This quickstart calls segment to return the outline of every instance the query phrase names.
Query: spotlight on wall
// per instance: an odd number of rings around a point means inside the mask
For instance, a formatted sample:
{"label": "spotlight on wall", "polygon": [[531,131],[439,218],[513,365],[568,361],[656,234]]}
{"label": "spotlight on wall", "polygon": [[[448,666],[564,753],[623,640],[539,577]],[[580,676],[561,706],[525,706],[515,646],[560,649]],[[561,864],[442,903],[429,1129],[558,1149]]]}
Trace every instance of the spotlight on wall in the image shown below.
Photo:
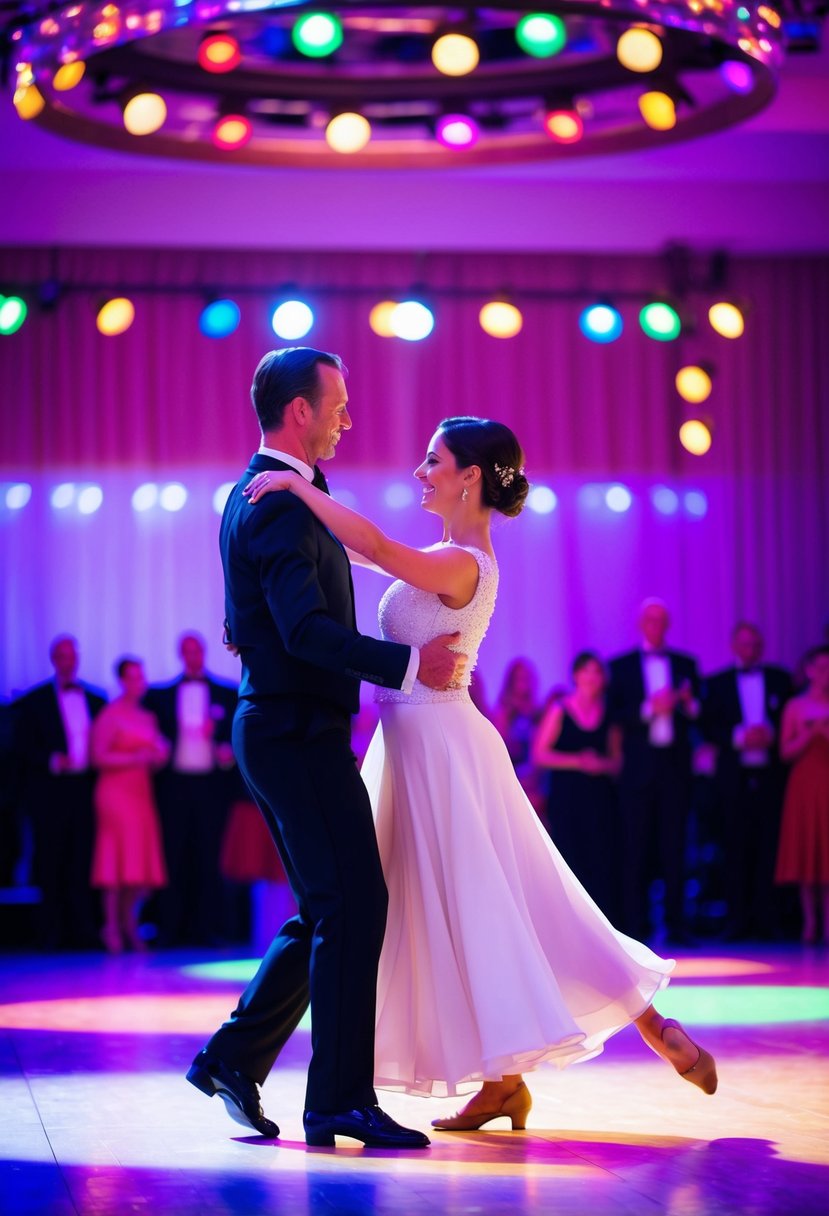
{"label": "spotlight on wall", "polygon": [[235,487],[235,482],[227,482],[220,485],[214,493],[212,501],[213,508],[216,514],[222,515],[228,498]]}
{"label": "spotlight on wall", "polygon": [[7,484],[3,487],[3,496],[6,508],[11,511],[15,511],[23,509],[31,499],[32,493],[32,486],[27,483],[19,482]]}
{"label": "spotlight on wall", "polygon": [[186,503],[188,496],[186,488],[180,483],[175,482],[166,484],[160,488],[158,499],[160,507],[169,512],[177,512],[181,510]]}
{"label": "spotlight on wall", "polygon": [[374,305],[369,314],[369,325],[373,332],[380,337],[389,338],[394,337],[395,333],[391,323],[391,317],[399,302],[392,300],[383,300]]}
{"label": "spotlight on wall", "polygon": [[615,513],[626,513],[630,508],[633,501],[632,494],[628,488],[620,484],[614,484],[607,488],[604,496],[605,502],[608,508]]}
{"label": "spotlight on wall", "polygon": [[157,504],[159,495],[159,489],[156,483],[144,483],[135,489],[131,498],[131,504],[134,511],[138,513],[142,513],[149,510]]}
{"label": "spotlight on wall", "polygon": [[26,302],[19,296],[0,296],[0,335],[7,336],[14,334],[23,326],[28,314],[28,308]]}
{"label": "spotlight on wall", "polygon": [[710,364],[702,363],[686,365],[679,369],[675,377],[675,383],[677,391],[684,400],[693,404],[700,404],[710,396],[712,388],[713,369]]}
{"label": "spotlight on wall", "polygon": [[431,309],[418,299],[409,299],[398,304],[390,314],[389,323],[395,337],[408,341],[421,341],[430,335],[434,327],[434,316]]}
{"label": "spotlight on wall", "polygon": [[732,301],[721,300],[711,305],[708,311],[709,322],[714,330],[722,336],[731,339],[735,339],[743,335],[745,327],[745,321],[744,310]]}
{"label": "spotlight on wall", "polygon": [[558,501],[557,495],[551,488],[544,485],[533,485],[530,490],[527,497],[527,507],[537,514],[544,515],[552,513],[556,508]]}
{"label": "spotlight on wall", "polygon": [[313,311],[308,304],[301,300],[295,299],[287,299],[280,303],[273,311],[271,318],[271,327],[276,335],[285,340],[295,340],[306,336],[313,326],[315,320]]}
{"label": "spotlight on wall", "polygon": [[235,301],[228,299],[217,299],[209,302],[202,311],[199,320],[199,328],[201,333],[208,338],[218,339],[226,337],[233,333],[238,328],[240,321],[240,310]]}
{"label": "spotlight on wall", "polygon": [[506,299],[489,300],[479,311],[479,322],[484,332],[493,337],[503,339],[514,337],[521,331],[523,324],[523,316],[519,309]]}
{"label": "spotlight on wall", "polygon": [[94,484],[90,484],[79,488],[76,500],[76,504],[78,512],[83,515],[90,515],[96,513],[103,503],[103,492],[100,486]]}
{"label": "spotlight on wall", "polygon": [[135,318],[135,307],[132,301],[126,297],[114,297],[104,302],[99,308],[96,319],[96,324],[99,331],[103,336],[117,336],[127,331],[131,326]]}
{"label": "spotlight on wall", "polygon": [[642,331],[650,338],[660,341],[673,341],[679,336],[682,327],[680,317],[676,309],[666,301],[662,300],[648,302],[639,312],[639,320]]}
{"label": "spotlight on wall", "polygon": [[702,456],[710,450],[712,443],[712,434],[710,422],[706,419],[692,418],[683,422],[679,430],[679,437],[682,445],[691,455]]}
{"label": "spotlight on wall", "polygon": [[653,505],[657,512],[663,515],[670,516],[675,515],[679,508],[679,498],[676,492],[668,487],[663,485],[657,485],[651,491],[651,500]]}
{"label": "spotlight on wall", "polygon": [[617,309],[608,303],[604,302],[590,305],[581,312],[579,319],[579,324],[581,331],[585,337],[594,342],[601,343],[609,343],[617,339],[623,331],[623,320]]}

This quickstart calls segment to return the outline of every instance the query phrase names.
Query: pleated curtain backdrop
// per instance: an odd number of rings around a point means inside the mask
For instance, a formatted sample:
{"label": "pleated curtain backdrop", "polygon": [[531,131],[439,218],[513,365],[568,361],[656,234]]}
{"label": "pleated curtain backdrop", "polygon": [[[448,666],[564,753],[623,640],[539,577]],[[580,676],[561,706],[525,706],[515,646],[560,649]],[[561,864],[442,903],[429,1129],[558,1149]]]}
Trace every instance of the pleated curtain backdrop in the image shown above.
{"label": "pleated curtain backdrop", "polygon": [[[433,522],[419,514],[416,495],[404,510],[388,502],[405,504],[411,474],[440,418],[455,413],[476,413],[511,424],[525,447],[529,479],[554,489],[558,502],[551,514],[527,512],[495,533],[502,574],[498,610],[480,661],[490,696],[513,654],[530,654],[547,685],[564,681],[573,652],[587,644],[608,655],[634,642],[636,607],[644,595],[661,594],[673,608],[672,642],[697,654],[706,670],[727,661],[729,627],[741,615],[757,620],[767,633],[769,657],[792,665],[824,632],[829,615],[827,480],[829,443],[829,258],[732,258],[727,293],[751,303],[745,337],[733,343],[712,333],[705,315],[711,296],[693,292],[686,302],[697,323],[677,344],[651,342],[637,328],[638,295],[667,289],[662,257],[302,252],[0,249],[0,293],[51,281],[66,288],[51,308],[33,306],[22,330],[0,340],[1,481],[31,483],[33,496],[22,510],[10,510],[0,496],[0,550],[3,564],[1,696],[48,674],[48,639],[65,629],[81,638],[85,675],[111,686],[111,662],[126,650],[142,655],[154,680],[175,670],[175,639],[184,627],[206,632],[213,667],[232,676],[236,667],[218,643],[222,596],[212,492],[238,477],[259,440],[248,392],[254,367],[265,351],[284,344],[269,329],[268,307],[289,283],[315,306],[317,324],[303,342],[340,353],[347,364],[354,426],[328,470],[332,486],[371,513],[391,532],[420,545],[437,538]],[[672,382],[679,363],[701,359],[716,365],[713,395],[701,410],[714,419],[714,445],[703,459],[687,455],[676,438],[683,411]],[[382,297],[401,298],[417,290],[435,307],[436,330],[420,344],[379,337],[368,326],[369,309]],[[619,341],[603,347],[583,339],[576,322],[586,293],[619,298],[626,329]],[[483,334],[477,314],[487,295],[509,291],[525,316],[522,332],[506,342]],[[105,289],[120,295],[135,287],[136,320],[127,334],[105,339],[94,326],[96,304]],[[208,295],[235,294],[243,315],[237,333],[219,341],[201,336],[197,319]],[[133,511],[131,492],[144,481],[181,481],[190,497],[178,513]],[[91,516],[51,508],[50,490],[62,481],[102,485],[104,504]],[[357,579],[361,625],[370,633],[381,581],[362,572]],[[632,507],[622,515],[608,511],[602,495],[613,481],[632,491]],[[652,498],[660,486],[676,494],[676,508],[661,514]]]}

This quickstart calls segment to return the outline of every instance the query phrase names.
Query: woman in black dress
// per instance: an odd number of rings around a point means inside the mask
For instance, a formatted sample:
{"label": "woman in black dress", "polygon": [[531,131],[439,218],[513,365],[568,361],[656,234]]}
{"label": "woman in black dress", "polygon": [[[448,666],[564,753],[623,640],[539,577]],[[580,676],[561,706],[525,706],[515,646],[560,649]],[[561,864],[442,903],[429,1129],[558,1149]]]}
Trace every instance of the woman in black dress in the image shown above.
{"label": "woman in black dress", "polygon": [[620,881],[617,860],[620,840],[615,781],[621,767],[621,737],[617,727],[609,725],[605,702],[606,672],[598,656],[587,650],[576,657],[572,665],[573,690],[550,705],[541,722],[533,746],[533,763],[549,771],[549,788],[546,811],[547,825],[557,847],[590,895],[612,922],[616,919]]}

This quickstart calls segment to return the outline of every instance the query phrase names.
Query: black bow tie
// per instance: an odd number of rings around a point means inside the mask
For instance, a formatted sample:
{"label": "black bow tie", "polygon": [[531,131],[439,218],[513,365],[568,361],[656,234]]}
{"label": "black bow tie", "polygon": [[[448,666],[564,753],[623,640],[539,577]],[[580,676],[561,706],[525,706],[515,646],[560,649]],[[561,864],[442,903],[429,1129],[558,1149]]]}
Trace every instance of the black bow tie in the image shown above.
{"label": "black bow tie", "polygon": [[758,664],[753,666],[748,666],[737,669],[738,674],[759,674],[762,669]]}
{"label": "black bow tie", "polygon": [[314,468],[314,475],[312,480],[312,484],[326,494],[330,493],[327,481],[324,475],[317,465]]}
{"label": "black bow tie", "polygon": [[206,682],[206,677],[198,675],[182,675],[182,682],[195,682],[202,683]]}
{"label": "black bow tie", "polygon": [[60,691],[65,692],[73,691],[78,692],[82,691],[82,687],[80,683],[76,682],[68,682],[60,685]]}

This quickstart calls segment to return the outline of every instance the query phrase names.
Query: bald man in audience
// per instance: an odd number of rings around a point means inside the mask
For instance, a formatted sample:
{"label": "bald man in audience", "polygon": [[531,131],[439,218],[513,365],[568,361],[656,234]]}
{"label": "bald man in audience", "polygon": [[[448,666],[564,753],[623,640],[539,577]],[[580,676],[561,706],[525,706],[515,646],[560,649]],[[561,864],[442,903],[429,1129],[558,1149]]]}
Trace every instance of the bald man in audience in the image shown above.
{"label": "bald man in audience", "polygon": [[38,942],[42,949],[87,948],[97,943],[90,879],[94,823],[92,797],[94,780],[90,764],[89,739],[92,721],[106,704],[105,692],[79,680],[79,648],[75,637],[63,634],[52,641],[49,654],[55,676],[24,693],[13,705],[15,746],[22,773],[22,804],[31,821],[33,841],[33,878],[42,893],[38,910]]}
{"label": "bald man in audience", "polygon": [[682,945],[688,942],[684,903],[686,871],[687,828],[691,793],[691,726],[700,713],[700,684],[696,662],[691,656],[665,647],[671,618],[666,604],[658,598],[644,600],[639,613],[640,644],[633,650],[611,660],[608,705],[610,721],[621,726],[623,738],[623,764],[619,788],[624,847],[622,856],[623,928],[629,935],[645,940],[654,934],[649,905],[650,883],[657,877],[664,882],[664,928],[668,943]]}
{"label": "bald man in audience", "polygon": [[722,838],[726,896],[729,910],[725,933],[729,940],[773,940],[780,932],[778,896],[773,880],[786,771],[779,759],[778,738],[782,708],[792,693],[791,676],[783,668],[763,663],[764,637],[755,623],[741,620],[733,628],[730,641],[735,663],[706,679],[704,684],[702,725],[705,738],[717,747],[715,782]]}

